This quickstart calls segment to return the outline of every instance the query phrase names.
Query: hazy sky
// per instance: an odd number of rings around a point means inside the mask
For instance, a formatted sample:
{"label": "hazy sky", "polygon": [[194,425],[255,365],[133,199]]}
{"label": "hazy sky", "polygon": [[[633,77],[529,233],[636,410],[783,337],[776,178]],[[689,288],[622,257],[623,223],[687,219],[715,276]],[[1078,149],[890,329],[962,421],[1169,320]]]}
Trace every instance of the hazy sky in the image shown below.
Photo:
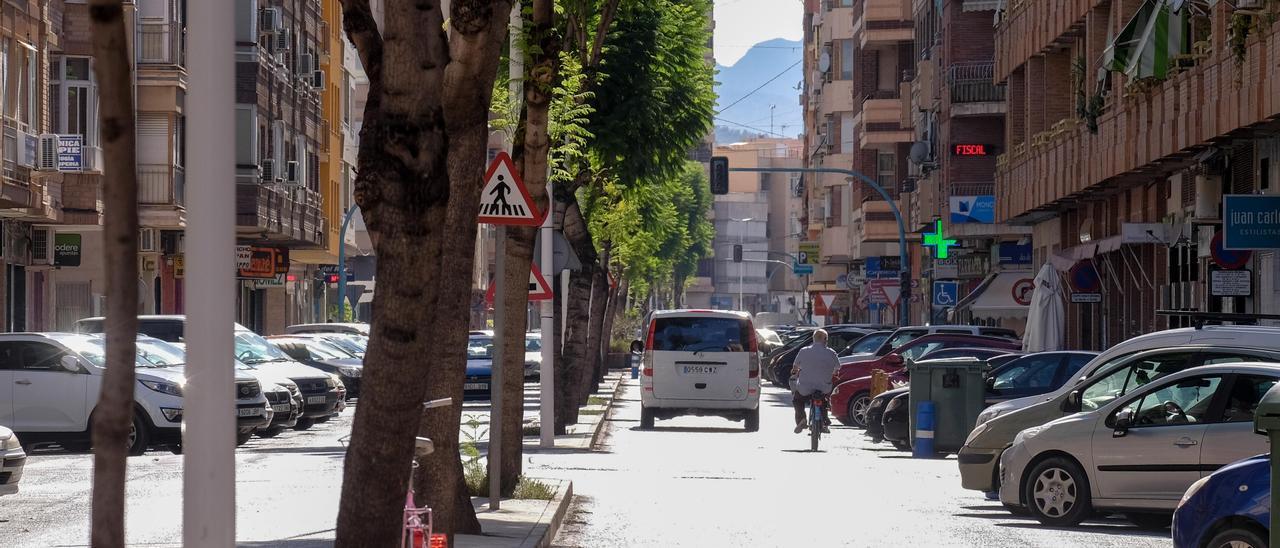
{"label": "hazy sky", "polygon": [[776,38],[785,38],[791,40],[801,40],[803,36],[802,19],[803,5],[801,0],[715,0],[715,56],[718,63],[725,66],[730,66],[737,62],[754,44]]}

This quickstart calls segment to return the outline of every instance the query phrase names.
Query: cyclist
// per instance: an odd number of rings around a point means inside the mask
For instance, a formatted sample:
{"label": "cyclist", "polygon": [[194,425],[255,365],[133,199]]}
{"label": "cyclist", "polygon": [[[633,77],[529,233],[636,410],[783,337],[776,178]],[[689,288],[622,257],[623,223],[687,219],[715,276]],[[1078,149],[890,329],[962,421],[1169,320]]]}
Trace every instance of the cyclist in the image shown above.
{"label": "cyclist", "polygon": [[[827,346],[828,334],[825,330],[819,329],[814,332],[812,344],[800,350],[794,361],[790,382],[793,393],[793,401],[796,422],[795,433],[802,433],[807,427],[806,408],[813,397],[824,398],[832,391],[832,375],[839,366],[839,359],[836,353]],[[829,432],[825,406],[823,407],[822,432]]]}

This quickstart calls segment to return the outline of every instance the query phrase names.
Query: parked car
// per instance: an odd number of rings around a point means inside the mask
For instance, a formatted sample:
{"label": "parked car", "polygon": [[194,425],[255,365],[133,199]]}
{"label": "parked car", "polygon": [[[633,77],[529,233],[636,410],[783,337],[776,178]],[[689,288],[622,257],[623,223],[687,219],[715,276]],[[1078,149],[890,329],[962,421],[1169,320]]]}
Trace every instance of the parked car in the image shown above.
{"label": "parked car", "polygon": [[764,357],[768,357],[775,351],[783,347],[783,342],[777,333],[772,330],[759,327],[756,331],[760,347],[760,351]]}
{"label": "parked car", "polygon": [[652,429],[656,419],[667,419],[682,415],[717,416],[743,422],[747,431],[759,430],[760,402],[760,358],[756,336],[750,317],[746,313],[714,311],[673,310],[653,312],[642,363],[641,390],[641,429]]}
{"label": "parked car", "polygon": [[[288,429],[295,428],[306,404],[296,384],[286,378],[281,378],[270,384],[263,384],[263,393],[274,412],[272,420],[265,426],[257,429],[254,433],[263,438],[271,438]],[[252,370],[247,366],[243,366],[247,369]]]}
{"label": "parked car", "polygon": [[1005,348],[963,347],[956,348],[940,348],[926,353],[920,356],[919,360],[942,359],[963,357],[981,359],[985,361],[992,357],[1010,354],[1010,350]]}
{"label": "parked car", "polygon": [[[947,325],[936,325],[932,326],[916,326],[897,328],[874,353],[875,356],[884,356],[907,343],[924,336],[936,334],[973,335],[1003,338],[1012,341],[1020,341],[1016,331],[1005,328],[981,326]],[[1021,349],[1020,343],[1017,350]]]}
{"label": "parked car", "polygon": [[363,359],[367,350],[368,342],[368,337],[361,335],[341,333],[317,333],[308,335],[321,338],[328,343],[338,347],[345,352],[352,355],[357,358]]}
{"label": "parked car", "polygon": [[468,341],[466,370],[464,384],[464,398],[477,399],[487,399],[491,398],[492,365],[494,342],[493,336],[483,335],[470,335]]}
{"label": "parked car", "polygon": [[25,464],[26,455],[17,435],[10,429],[0,424],[0,496],[17,493]]}
{"label": "parked car", "polygon": [[527,332],[526,336],[525,357],[523,375],[526,381],[532,380],[540,378],[540,371],[542,360],[542,337],[540,332]]}
{"label": "parked car", "polygon": [[301,324],[290,326],[285,329],[285,334],[306,334],[329,333],[342,333],[362,335],[366,337],[370,335],[370,324],[364,323],[318,323],[316,324]]}
{"label": "parked car", "polygon": [[892,331],[885,330],[868,333],[847,346],[843,352],[839,353],[839,357],[844,357],[865,354],[869,355],[879,348],[883,343],[892,333]]}
{"label": "parked car", "polygon": [[1043,525],[1072,527],[1096,511],[1122,512],[1139,526],[1165,526],[1184,493],[1201,477],[1201,470],[1213,470],[1267,450],[1267,438],[1254,434],[1254,412],[1263,395],[1280,380],[1280,364],[1251,362],[1202,366],[1156,378],[1121,396],[1112,396],[1090,412],[1078,413],[1021,432],[1001,458],[1000,500],[1007,506],[1024,507]]}
{"label": "parked car", "polygon": [[[1247,361],[1280,361],[1280,337],[1273,338],[1223,339],[1230,347],[1202,346],[1174,346],[1130,354],[1123,349],[1131,343],[1124,343],[1094,358],[1084,369],[1097,372],[1083,380],[1035,398],[1047,398],[1042,403],[991,418],[991,411],[1010,402],[993,405],[980,414],[976,424],[958,455],[958,460],[963,488],[992,493],[999,487],[998,465],[1000,456],[1010,445],[1019,432],[1077,412],[1094,409],[1115,398],[1120,397],[1141,385],[1166,375],[1201,365]],[[1244,345],[1269,345],[1272,349],[1237,346]],[[1147,345],[1140,341],[1132,346],[1143,348]],[[1082,393],[1072,402],[1072,394]]]}
{"label": "parked car", "polygon": [[1174,548],[1264,548],[1268,547],[1271,502],[1270,495],[1270,454],[1264,454],[1233,463],[1196,482],[1185,492],[1174,514],[1172,533]]}
{"label": "parked car", "polygon": [[301,363],[338,376],[346,388],[347,398],[355,399],[359,397],[363,367],[362,360],[317,335],[285,335],[268,337],[267,340],[290,357]]}
{"label": "parked car", "polygon": [[[341,412],[345,407],[345,389],[337,378],[323,371],[298,363],[259,335],[239,324],[234,324],[234,351],[237,359],[258,371],[271,375],[287,377],[297,385],[304,399],[305,407],[295,426],[299,430],[304,430]],[[185,330],[185,315],[164,315],[160,316],[139,316],[139,332],[171,343],[182,343]],[[79,333],[102,333],[104,318],[81,319],[75,324]]]}
{"label": "parked car", "polygon": [[904,386],[888,390],[873,397],[867,407],[866,418],[867,425],[865,435],[871,438],[873,443],[879,443],[885,440],[883,422],[885,411],[891,400],[898,396],[909,393],[909,387]]}
{"label": "parked car", "polygon": [[[775,385],[786,388],[791,374],[791,367],[799,350],[812,343],[812,331],[806,333],[785,351],[777,354],[772,361],[773,375]],[[828,347],[838,354],[844,351],[846,347],[871,332],[863,328],[850,326],[836,326],[829,328],[822,328],[828,332]]]}
{"label": "parked car", "polygon": [[988,370],[992,370],[1024,355],[1022,352],[1013,352],[1011,353],[1003,354],[991,357],[986,359]]}

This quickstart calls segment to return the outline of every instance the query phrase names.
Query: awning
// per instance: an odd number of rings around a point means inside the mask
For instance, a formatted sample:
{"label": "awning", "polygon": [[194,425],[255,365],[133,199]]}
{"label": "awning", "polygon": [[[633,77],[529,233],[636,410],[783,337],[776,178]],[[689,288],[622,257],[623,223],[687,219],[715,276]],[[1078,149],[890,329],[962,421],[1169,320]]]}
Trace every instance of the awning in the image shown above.
{"label": "awning", "polygon": [[1123,243],[1123,235],[1117,235],[1099,240],[1090,242],[1069,248],[1049,256],[1049,261],[1057,269],[1064,272],[1069,270],[1079,261],[1092,258],[1099,254],[1108,253],[1119,249]]}
{"label": "awning", "polygon": [[1001,318],[1026,318],[1033,289],[1033,272],[1000,272],[990,276],[976,289],[963,299],[957,309],[968,308],[974,318],[988,319]]}
{"label": "awning", "polygon": [[1188,9],[1184,9],[1186,2],[1177,0],[1146,0],[1134,16],[1111,41],[1104,53],[1103,67],[1109,71],[1122,72],[1133,79],[1152,78],[1163,78],[1167,75],[1171,60],[1177,55],[1189,52],[1188,23]]}

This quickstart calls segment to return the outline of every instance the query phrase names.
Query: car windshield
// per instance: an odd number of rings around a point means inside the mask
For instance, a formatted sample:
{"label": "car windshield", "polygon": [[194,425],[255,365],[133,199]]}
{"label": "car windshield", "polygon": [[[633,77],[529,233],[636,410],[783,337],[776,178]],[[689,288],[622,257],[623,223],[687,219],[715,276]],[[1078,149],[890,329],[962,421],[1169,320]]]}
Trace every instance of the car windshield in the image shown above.
{"label": "car windshield", "polygon": [[654,339],[654,350],[661,351],[690,352],[740,352],[745,350],[747,342],[750,338],[749,323],[735,318],[692,316],[694,317],[668,317],[655,320]]}
{"label": "car windshield", "polygon": [[847,347],[841,356],[847,356],[857,354],[873,353],[880,347],[889,336],[889,333],[873,333],[863,337]]}
{"label": "car windshield", "polygon": [[897,349],[903,345],[912,341],[928,333],[923,329],[916,329],[910,330],[900,329],[889,336],[885,342],[879,348],[879,353],[887,353]]}
{"label": "car windshield", "polygon": [[65,337],[57,340],[65,346],[98,367],[106,367],[105,347],[104,340],[98,337]]}
{"label": "car windshield", "polygon": [[160,367],[183,365],[185,361],[185,355],[184,351],[173,345],[157,339],[139,339],[136,345],[139,362],[145,361],[152,365]]}
{"label": "car windshield", "polygon": [[274,361],[291,361],[287,355],[262,337],[250,331],[238,331],[235,335],[235,351],[237,359],[249,365]]}
{"label": "car windshield", "polygon": [[536,352],[541,350],[542,346],[541,337],[531,337],[526,337],[526,352]]}
{"label": "car windshield", "polygon": [[298,342],[304,345],[314,357],[323,360],[334,360],[355,358],[354,355],[343,350],[334,343],[321,339],[290,341],[291,342]]}
{"label": "car windshield", "polygon": [[494,342],[492,337],[473,336],[469,338],[467,351],[468,359],[492,359],[493,355]]}
{"label": "car windshield", "polygon": [[366,351],[366,346],[359,340],[355,337],[341,336],[324,337],[325,342],[340,349],[348,354],[355,356],[362,354]]}

